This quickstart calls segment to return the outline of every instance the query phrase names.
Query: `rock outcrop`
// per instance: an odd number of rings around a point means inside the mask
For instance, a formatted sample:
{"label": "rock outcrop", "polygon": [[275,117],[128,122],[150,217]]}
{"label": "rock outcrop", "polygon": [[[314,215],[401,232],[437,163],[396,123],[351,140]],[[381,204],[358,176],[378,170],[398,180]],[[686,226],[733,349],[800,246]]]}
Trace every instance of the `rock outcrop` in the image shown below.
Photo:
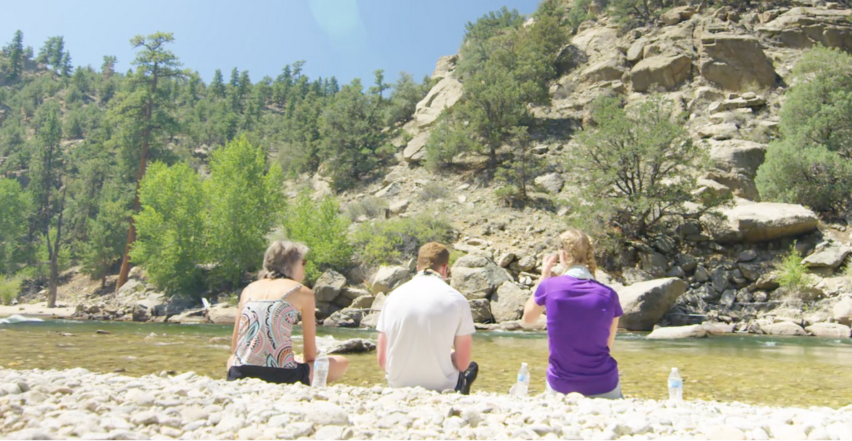
{"label": "rock outcrop", "polygon": [[799,205],[776,203],[755,203],[739,199],[735,207],[721,209],[722,219],[716,219],[709,217],[705,217],[705,222],[710,229],[715,240],[725,243],[738,242],[760,242],[807,233],[817,228],[818,218],[814,212]]}
{"label": "rock outcrop", "polygon": [[755,85],[760,88],[769,89],[775,87],[777,75],[771,63],[766,56],[758,39],[752,36],[728,33],[719,33],[705,32],[700,39],[700,53],[699,70],[702,76],[723,89],[731,91],[740,91],[748,86]]}
{"label": "rock outcrop", "polygon": [[461,99],[463,92],[463,85],[455,78],[449,75],[440,80],[429,92],[426,97],[417,104],[414,115],[414,120],[418,128],[425,128],[433,124],[444,109],[452,107]]}
{"label": "rock outcrop", "polygon": [[486,257],[473,255],[467,255],[457,260],[452,268],[452,275],[451,286],[459,291],[469,299],[483,299],[489,297],[502,283],[513,280],[508,272]]}
{"label": "rock outcrop", "polygon": [[382,266],[375,274],[371,281],[371,285],[373,293],[383,293],[387,294],[400,285],[401,285],[411,279],[411,274],[407,268]]}
{"label": "rock outcrop", "polygon": [[674,304],[678,297],[686,291],[688,284],[679,278],[664,278],[637,283],[623,288],[618,291],[620,302],[624,313],[619,322],[619,327],[634,331],[651,331],[653,327]]}
{"label": "rock outcrop", "polygon": [[709,143],[711,160],[714,168],[708,174],[707,178],[715,181],[726,186],[737,196],[754,201],[759,201],[759,194],[754,181],[758,167],[763,163],[766,152],[766,145],[744,140],[733,140],[719,141],[711,140]]}
{"label": "rock outcrop", "polygon": [[828,47],[836,47],[852,52],[852,25],[849,21],[851,10],[834,10],[822,8],[796,7],[761,25],[756,27],[757,32],[764,36],[778,41],[786,47],[803,49],[812,47],[818,44]]}
{"label": "rock outcrop", "polygon": [[515,320],[520,319],[523,313],[524,306],[531,294],[530,291],[523,289],[513,282],[507,281],[502,284],[491,297],[490,302],[490,309],[495,321],[500,322]]}
{"label": "rock outcrop", "polygon": [[654,86],[658,86],[668,90],[673,90],[688,80],[692,72],[692,62],[690,58],[682,53],[677,55],[656,56],[645,58],[634,66],[630,72],[630,77],[634,91],[643,92],[650,90]]}

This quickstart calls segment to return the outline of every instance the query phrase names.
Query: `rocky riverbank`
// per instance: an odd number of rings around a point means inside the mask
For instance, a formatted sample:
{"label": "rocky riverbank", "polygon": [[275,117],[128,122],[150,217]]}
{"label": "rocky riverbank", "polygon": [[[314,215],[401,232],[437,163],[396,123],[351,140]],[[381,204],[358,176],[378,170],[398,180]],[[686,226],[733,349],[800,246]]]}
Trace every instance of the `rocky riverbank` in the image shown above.
{"label": "rocky riverbank", "polygon": [[540,439],[852,439],[852,405],[841,408],[778,408],[729,403],[690,401],[678,404],[648,400],[594,400],[576,396],[540,396],[521,399],[498,394],[478,393],[468,396],[430,392],[420,389],[393,389],[377,386],[370,388],[337,385],[321,391],[302,386],[269,385],[253,379],[233,383],[187,373],[172,377],[166,375],[135,378],[112,374],[96,374],[80,368],[62,371],[17,371],[0,368],[0,438],[11,439],[85,438],[90,439]]}

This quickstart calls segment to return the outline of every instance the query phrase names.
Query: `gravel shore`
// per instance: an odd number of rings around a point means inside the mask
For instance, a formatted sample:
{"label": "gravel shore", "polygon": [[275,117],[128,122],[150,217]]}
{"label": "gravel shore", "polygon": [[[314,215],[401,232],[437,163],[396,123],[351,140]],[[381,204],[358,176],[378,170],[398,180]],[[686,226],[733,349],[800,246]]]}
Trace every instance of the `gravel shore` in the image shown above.
{"label": "gravel shore", "polygon": [[392,389],[378,385],[370,388],[338,385],[319,390],[300,385],[270,385],[257,380],[228,382],[188,373],[175,376],[160,375],[137,378],[113,374],[96,374],[80,368],[60,371],[0,369],[0,439],[31,439],[72,438],[124,440],[135,439],[604,439],[852,439],[852,405],[840,409],[822,408],[775,408],[732,403],[689,401],[677,404],[651,400],[593,400],[577,396],[540,396],[521,399],[500,394],[476,393],[467,397],[452,393],[441,394],[420,389]]}

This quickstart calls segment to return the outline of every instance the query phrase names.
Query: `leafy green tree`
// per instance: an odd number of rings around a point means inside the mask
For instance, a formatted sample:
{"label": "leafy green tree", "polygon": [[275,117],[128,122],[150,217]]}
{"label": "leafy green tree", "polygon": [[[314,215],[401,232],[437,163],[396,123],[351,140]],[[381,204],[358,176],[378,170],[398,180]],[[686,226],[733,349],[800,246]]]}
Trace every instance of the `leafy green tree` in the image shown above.
{"label": "leafy green tree", "polygon": [[134,216],[139,238],[134,245],[131,254],[134,262],[144,266],[153,284],[170,295],[193,297],[203,285],[202,271],[197,264],[204,261],[205,247],[205,201],[201,179],[187,164],[179,163],[170,167],[161,162],[154,162],[140,184],[138,195],[143,209]]}
{"label": "leafy green tree", "polygon": [[339,206],[336,200],[330,197],[326,197],[319,201],[312,201],[308,193],[302,193],[294,204],[287,208],[283,225],[288,237],[292,240],[305,243],[310,250],[306,267],[306,274],[309,281],[313,282],[326,270],[331,269],[344,273],[352,264],[353,249],[348,240],[347,233],[349,222],[347,218],[340,214]]}
{"label": "leafy green tree", "polygon": [[412,118],[417,104],[425,97],[432,85],[430,81],[423,84],[417,84],[410,73],[400,72],[398,80],[394,85],[389,100],[390,102],[387,109],[387,125],[391,126],[408,121]]}
{"label": "leafy green tree", "polygon": [[512,158],[498,169],[495,177],[505,184],[501,192],[501,197],[512,206],[516,202],[525,203],[528,199],[528,192],[533,180],[543,170],[544,161],[532,151],[532,145],[526,127],[518,127],[513,131],[510,141],[512,148]]}
{"label": "leafy green tree", "polygon": [[373,86],[369,88],[369,93],[372,95],[377,96],[377,102],[381,105],[383,102],[383,93],[391,87],[391,85],[384,82],[384,72],[381,68],[373,72],[375,77]]}
{"label": "leafy green tree", "polygon": [[394,150],[388,141],[388,134],[383,131],[377,100],[363,94],[360,80],[356,79],[349,85],[345,86],[325,109],[320,119],[319,131],[322,139],[321,151],[330,169],[333,186],[339,190],[350,188],[361,178],[374,170]]}
{"label": "leafy green tree", "polygon": [[285,142],[279,147],[279,160],[285,172],[292,176],[304,172],[315,172],[318,168],[321,161],[319,152],[321,140],[319,129],[319,122],[324,106],[324,100],[312,92],[302,100],[286,116],[284,136]]}
{"label": "leafy green tree", "polygon": [[765,161],[758,170],[755,181],[762,198],[766,199],[806,205],[819,212],[834,214],[842,212],[849,204],[852,191],[852,78],[852,56],[839,50],[820,47],[807,51],[797,63],[793,71],[794,86],[787,92],[785,101],[780,113],[782,138],[770,144]]}
{"label": "leafy green tree", "polygon": [[[139,187],[146,172],[149,153],[158,133],[163,128],[162,119],[169,119],[168,110],[170,103],[169,97],[161,93],[160,81],[181,76],[183,72],[179,70],[180,64],[176,56],[165,48],[166,44],[173,42],[175,37],[170,33],[159,32],[146,37],[139,35],[131,39],[131,45],[139,50],[132,64],[137,67],[133,80],[139,83],[141,87],[137,88],[129,99],[129,113],[120,112],[125,116],[136,114],[139,118],[124,121],[131,124],[132,140],[139,142],[138,169],[136,176],[137,196],[134,200],[132,211],[137,212],[141,204],[138,197]],[[129,253],[136,236],[134,221],[131,216],[129,230],[123,259],[116,288],[117,290],[128,280],[130,262]]]}
{"label": "leafy green tree", "polygon": [[574,178],[583,191],[584,204],[577,204],[576,217],[589,219],[594,217],[603,221],[601,229],[606,232],[619,231],[626,239],[642,239],[654,234],[668,222],[690,214],[684,204],[693,200],[690,191],[696,187],[694,175],[687,168],[703,165],[703,149],[692,143],[684,127],[682,117],[672,118],[672,103],[656,95],[628,110],[622,109],[620,99],[603,96],[594,102],[593,119],[597,125],[584,130],[578,135],[579,145],[571,156],[571,168],[576,171]]}
{"label": "leafy green tree", "polygon": [[210,165],[211,177],[203,183],[209,208],[209,259],[218,263],[216,271],[222,281],[231,286],[237,286],[246,273],[256,269],[267,244],[265,237],[279,220],[283,199],[281,193],[282,174],[276,165],[267,170],[265,150],[253,145],[243,136],[215,152]]}
{"label": "leafy green tree", "polygon": [[415,217],[363,223],[353,232],[352,243],[358,251],[358,256],[363,263],[372,266],[377,266],[383,264],[402,264],[412,257],[416,257],[419,247],[428,242],[435,241],[443,243],[453,242],[454,237],[453,228],[446,220],[432,216],[419,215]]}
{"label": "leafy green tree", "polygon": [[29,200],[18,182],[12,179],[0,178],[0,275],[6,275],[13,274],[17,269],[19,263],[19,248],[26,231],[26,219],[29,208]]}
{"label": "leafy green tree", "polygon": [[117,187],[113,187],[102,193],[97,209],[97,216],[87,222],[87,234],[86,241],[82,243],[81,260],[84,271],[94,279],[100,279],[102,288],[106,288],[106,277],[111,273],[112,269],[120,260],[125,244],[124,226],[130,213],[127,208],[127,203],[122,199]]}
{"label": "leafy green tree", "polygon": [[454,157],[463,152],[475,150],[478,146],[456,115],[450,108],[442,112],[425,145],[426,153],[426,167],[435,171],[452,165]]}

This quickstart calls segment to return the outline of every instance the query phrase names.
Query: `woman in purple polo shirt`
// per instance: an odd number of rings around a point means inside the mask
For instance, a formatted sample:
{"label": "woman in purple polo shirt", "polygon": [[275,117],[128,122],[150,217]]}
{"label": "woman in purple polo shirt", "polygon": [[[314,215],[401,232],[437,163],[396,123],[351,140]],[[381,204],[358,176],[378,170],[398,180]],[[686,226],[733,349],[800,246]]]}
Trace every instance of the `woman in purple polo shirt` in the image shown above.
{"label": "woman in purple polo shirt", "polygon": [[617,330],[618,318],[623,314],[617,293],[610,288],[596,281],[593,275],[596,270],[592,241],[581,231],[571,229],[560,235],[560,246],[558,258],[563,268],[567,268],[563,275],[555,277],[551,272],[557,260],[555,255],[546,256],[543,263],[541,283],[525,305],[523,321],[526,325],[535,323],[546,307],[547,326],[549,345],[549,364],[547,374],[547,389],[565,394],[575,392],[594,398],[622,398],[617,363],[610,354]]}

